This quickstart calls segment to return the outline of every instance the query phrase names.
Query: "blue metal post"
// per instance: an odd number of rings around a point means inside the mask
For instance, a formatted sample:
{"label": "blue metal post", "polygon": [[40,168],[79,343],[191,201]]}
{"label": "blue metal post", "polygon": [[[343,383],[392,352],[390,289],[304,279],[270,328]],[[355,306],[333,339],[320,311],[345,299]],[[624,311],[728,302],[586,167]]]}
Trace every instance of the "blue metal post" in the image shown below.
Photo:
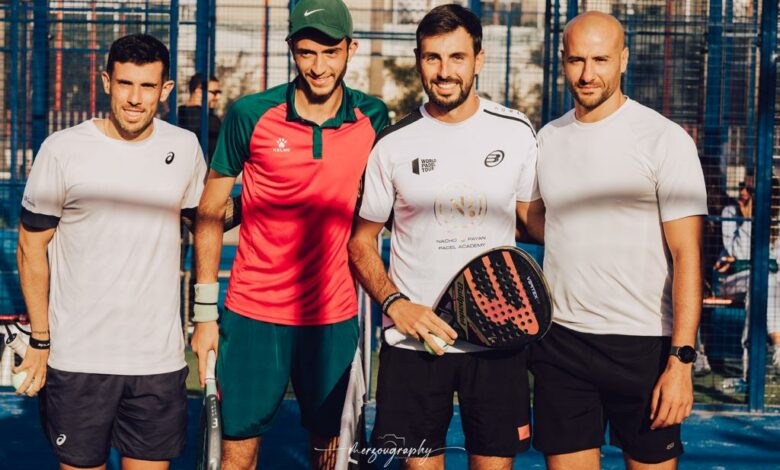
{"label": "blue metal post", "polygon": [[209,18],[209,27],[208,31],[209,35],[209,70],[211,75],[215,75],[216,71],[215,59],[216,55],[216,0],[210,1]]}
{"label": "blue metal post", "polygon": [[[28,107],[29,101],[27,98],[29,96],[30,74],[26,72],[30,69],[28,57],[29,36],[28,32],[30,23],[28,10],[29,6],[29,2],[21,1],[18,10],[21,20],[19,23],[20,32],[19,36],[20,40],[19,48],[20,52],[19,57],[19,69],[20,74],[19,83],[19,112],[18,117],[20,124],[20,131],[18,135],[18,149],[24,152],[29,148],[28,137],[30,133],[28,130],[28,125],[30,121],[30,116]],[[24,159],[26,153],[22,153],[22,165]],[[22,166],[17,161],[18,166]]]}
{"label": "blue metal post", "polygon": [[[633,46],[635,24],[634,26],[635,19],[634,18],[635,14],[633,4],[627,12],[625,28],[625,45],[629,50],[629,54]],[[631,69],[631,61],[629,61],[629,65],[626,70],[621,81],[624,95],[632,96],[632,74],[630,73]]]}
{"label": "blue metal post", "polygon": [[551,120],[559,117],[562,113],[559,99],[558,86],[559,70],[558,66],[560,59],[560,34],[561,30],[560,21],[560,0],[554,0],[553,7],[552,42],[551,54],[552,62],[552,66],[550,74],[551,80]]}
{"label": "blue metal post", "polygon": [[48,25],[48,0],[34,0],[33,9],[33,47],[31,76],[32,80],[32,120],[31,139],[33,154],[37,153],[47,134],[47,118],[49,95],[49,82],[48,78],[49,60]]}
{"label": "blue metal post", "polygon": [[551,86],[554,86],[555,78],[550,72],[552,57],[557,51],[552,50],[550,38],[551,33],[552,7],[551,0],[545,0],[545,7],[544,33],[543,56],[543,65],[542,104],[542,126],[551,121],[550,96]]}
{"label": "blue metal post", "polygon": [[210,0],[197,0],[196,23],[196,45],[195,64],[196,72],[201,74],[202,80],[202,92],[200,126],[200,132],[199,139],[204,156],[208,154],[208,120],[209,122],[208,95],[207,91],[210,72],[209,68],[210,40],[209,34],[210,28],[209,22],[210,18]]}
{"label": "blue metal post", "polygon": [[510,7],[506,12],[506,21],[507,25],[506,38],[505,65],[505,71],[504,102],[504,106],[509,107],[510,105],[510,78],[511,56],[511,40],[512,18],[512,12]]}
{"label": "blue metal post", "polygon": [[748,78],[747,83],[752,85],[747,87],[746,135],[748,136],[745,143],[745,168],[747,174],[754,174],[755,160],[755,112],[755,102],[756,88],[751,84],[755,84],[757,63],[756,62],[756,49],[758,45],[758,14],[759,10],[758,5],[758,0],[753,0],[753,12],[751,33],[756,34],[755,41],[750,45],[748,55]]}
{"label": "blue metal post", "polygon": [[[178,0],[171,0],[170,5],[169,22],[170,20],[169,33],[170,69],[169,75],[171,80],[177,83],[178,77],[177,71],[178,63],[178,39],[179,17],[179,4]],[[169,96],[168,101],[169,110],[168,117],[168,121],[175,126],[178,122],[177,105],[177,86],[174,86]]]}
{"label": "blue metal post", "polygon": [[[579,13],[578,0],[567,0],[567,23],[577,16]],[[568,85],[564,85],[564,95],[563,104],[566,110],[570,110],[573,106],[573,102],[571,94]]]}
{"label": "blue metal post", "polygon": [[771,202],[775,109],[777,94],[777,57],[778,9],[777,0],[763,0],[762,8],[757,140],[758,146],[756,172],[756,184],[753,209],[753,219],[751,233],[751,256],[754,261],[751,272],[750,289],[750,361],[748,403],[750,411],[763,413],[764,407],[766,351],[766,341],[767,329],[766,320],[768,273],[769,241],[771,218]]}
{"label": "blue metal post", "polygon": [[482,17],[482,4],[481,0],[469,0],[469,8],[477,17],[481,19]]}
{"label": "blue metal post", "polygon": [[707,40],[707,76],[705,86],[705,112],[703,134],[702,165],[706,167],[719,167],[723,173],[726,164],[722,160],[721,131],[720,127],[722,112],[722,95],[721,91],[723,67],[722,52],[723,30],[723,0],[710,0]]}

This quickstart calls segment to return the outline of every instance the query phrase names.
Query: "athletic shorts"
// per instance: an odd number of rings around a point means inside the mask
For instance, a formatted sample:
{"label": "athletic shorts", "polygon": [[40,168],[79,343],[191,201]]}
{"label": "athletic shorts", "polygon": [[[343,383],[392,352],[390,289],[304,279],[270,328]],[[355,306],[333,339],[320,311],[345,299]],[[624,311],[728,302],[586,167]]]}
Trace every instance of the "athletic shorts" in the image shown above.
{"label": "athletic shorts", "polygon": [[555,324],[543,340],[533,345],[531,349],[530,369],[534,376],[534,448],[546,454],[563,454],[599,447],[605,444],[605,425],[609,425],[610,443],[620,448],[634,460],[646,463],[660,463],[679,456],[683,452],[679,425],[650,431],[650,407],[653,388],[667,364],[670,342],[669,337],[583,334]]}
{"label": "athletic shorts", "polygon": [[340,422],[349,376],[350,367],[357,347],[358,335],[357,317],[330,325],[312,326],[293,326],[274,324],[252,319],[227,310],[221,321],[217,376],[221,397],[224,436],[229,439],[242,439],[261,435],[269,429],[279,409],[290,381],[300,406],[303,427],[322,438],[339,436]]}
{"label": "athletic shorts", "polygon": [[529,389],[525,351],[492,351],[476,353],[452,353],[441,356],[434,356],[422,351],[404,349],[383,344],[379,358],[379,373],[377,391],[377,416],[372,438],[375,449],[395,450],[397,457],[420,457],[438,455],[445,451],[447,432],[453,412],[453,397],[457,393],[465,440],[465,448],[468,453],[483,456],[511,457],[530,448]]}
{"label": "athletic shorts", "polygon": [[159,461],[170,460],[180,455],[185,447],[187,427],[187,392],[185,383],[188,371],[186,367],[179,371],[149,375],[116,375],[69,372],[48,368],[46,383],[40,394],[39,402],[43,430],[54,452],[61,463],[77,467],[97,467],[107,462],[111,446],[122,455],[134,459]]}

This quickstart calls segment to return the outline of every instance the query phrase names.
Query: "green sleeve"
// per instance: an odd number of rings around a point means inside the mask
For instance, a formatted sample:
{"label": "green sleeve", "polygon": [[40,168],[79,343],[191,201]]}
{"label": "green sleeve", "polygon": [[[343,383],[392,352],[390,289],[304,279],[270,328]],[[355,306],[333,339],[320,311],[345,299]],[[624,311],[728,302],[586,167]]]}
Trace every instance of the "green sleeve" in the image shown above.
{"label": "green sleeve", "polygon": [[364,98],[360,104],[358,109],[370,119],[373,128],[377,136],[389,123],[388,109],[384,102],[381,100],[372,96],[363,95]]}
{"label": "green sleeve", "polygon": [[214,153],[210,165],[212,169],[226,176],[237,176],[243,169],[244,164],[249,156],[249,146],[251,137],[259,117],[253,110],[251,104],[253,97],[249,96],[239,100],[230,107],[222,124]]}

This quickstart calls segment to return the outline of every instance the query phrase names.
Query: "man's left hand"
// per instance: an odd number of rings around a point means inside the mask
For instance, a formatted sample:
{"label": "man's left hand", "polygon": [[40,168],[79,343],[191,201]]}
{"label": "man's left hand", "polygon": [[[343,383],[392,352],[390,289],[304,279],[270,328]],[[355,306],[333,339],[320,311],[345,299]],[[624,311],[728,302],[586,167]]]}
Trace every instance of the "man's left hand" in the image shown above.
{"label": "man's left hand", "polygon": [[659,378],[653,390],[651,404],[651,430],[667,427],[682,423],[692,413],[693,399],[692,370],[692,364],[684,364],[675,357],[669,357],[666,368]]}

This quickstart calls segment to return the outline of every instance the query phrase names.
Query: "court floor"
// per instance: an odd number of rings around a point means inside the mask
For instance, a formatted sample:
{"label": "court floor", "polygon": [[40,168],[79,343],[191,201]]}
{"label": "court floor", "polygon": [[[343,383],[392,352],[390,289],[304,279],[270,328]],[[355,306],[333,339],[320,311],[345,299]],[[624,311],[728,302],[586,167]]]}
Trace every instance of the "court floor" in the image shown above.
{"label": "court floor", "polygon": [[[780,469],[780,413],[772,412],[761,415],[696,411],[683,428],[683,439],[686,451],[679,467],[683,469],[751,470]],[[0,470],[40,470],[56,468],[56,463],[39,427],[37,399],[22,399],[4,389],[0,394]],[[300,426],[298,407],[294,401],[285,400],[271,432],[265,437],[259,468],[280,470],[307,469],[306,434]],[[467,455],[457,448],[463,446],[463,436],[460,430],[460,421],[457,409],[451,425],[448,438],[447,469],[466,469]],[[542,455],[532,450],[517,457],[515,469],[544,468]],[[190,398],[189,444],[195,442],[201,402],[199,398]],[[603,469],[623,469],[619,450],[605,446],[603,453]],[[189,445],[186,454],[173,463],[172,468],[178,470],[192,470],[195,462],[193,445]],[[389,462],[386,455],[375,460],[375,468],[396,468],[395,462]],[[367,414],[369,426],[373,423],[374,409],[369,407]],[[108,468],[118,469],[118,459],[114,456]]]}

